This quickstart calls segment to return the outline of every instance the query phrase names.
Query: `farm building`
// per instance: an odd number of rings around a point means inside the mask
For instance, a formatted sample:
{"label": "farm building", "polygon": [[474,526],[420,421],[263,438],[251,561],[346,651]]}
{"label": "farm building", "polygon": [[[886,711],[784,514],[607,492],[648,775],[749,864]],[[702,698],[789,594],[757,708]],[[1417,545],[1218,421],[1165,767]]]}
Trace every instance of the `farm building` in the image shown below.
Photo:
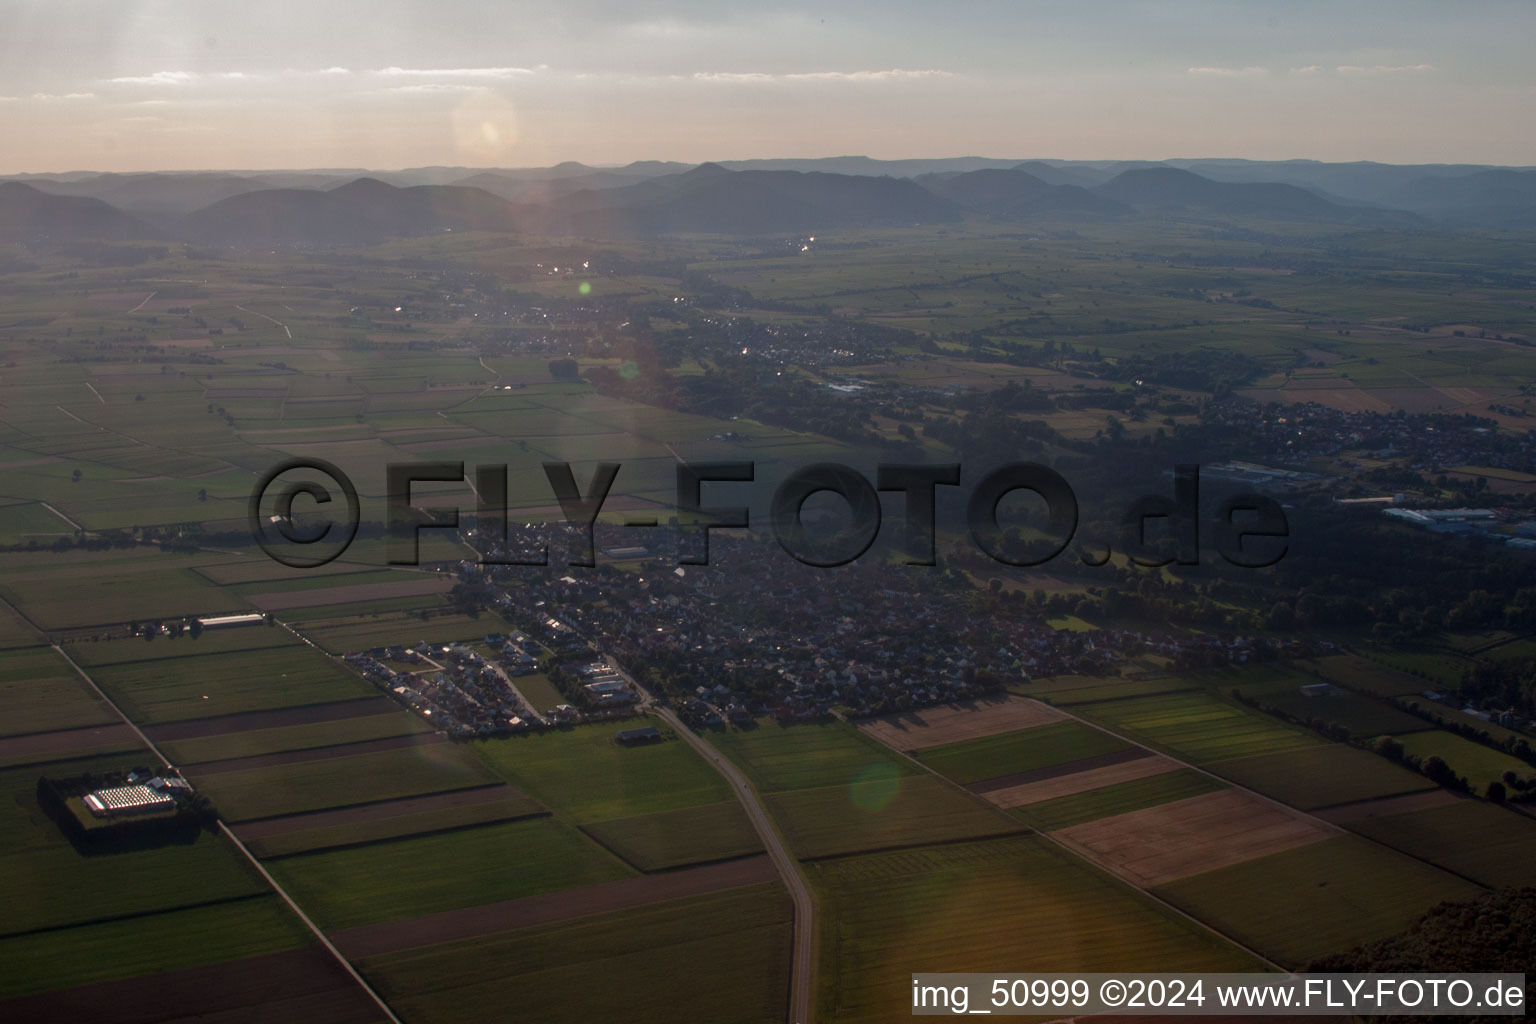
{"label": "farm building", "polygon": [[265,622],[265,616],[259,613],[243,613],[218,616],[200,617],[197,621],[204,630],[210,629],[227,628],[259,624]]}
{"label": "farm building", "polygon": [[615,733],[615,740],[622,745],[637,745],[658,742],[663,738],[656,727],[644,727],[624,730]]}
{"label": "farm building", "polygon": [[1338,691],[1336,687],[1329,683],[1314,683],[1301,686],[1300,691],[1305,697],[1326,697],[1335,695]]}

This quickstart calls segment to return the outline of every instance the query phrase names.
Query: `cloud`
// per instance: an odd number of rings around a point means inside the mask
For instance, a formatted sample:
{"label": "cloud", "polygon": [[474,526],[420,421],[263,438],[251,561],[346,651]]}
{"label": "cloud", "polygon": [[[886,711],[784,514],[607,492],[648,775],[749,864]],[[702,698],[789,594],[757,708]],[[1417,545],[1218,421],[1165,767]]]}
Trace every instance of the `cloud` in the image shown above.
{"label": "cloud", "polygon": [[187,71],[159,71],[152,74],[143,76],[126,76],[113,78],[108,80],[112,84],[167,86],[177,86],[186,84],[198,78],[197,74]]}
{"label": "cloud", "polygon": [[1438,70],[1434,65],[1426,64],[1417,64],[1413,65],[1399,65],[1395,66],[1379,65],[1369,66],[1341,65],[1336,68],[1338,73],[1348,75],[1386,74],[1430,72]]}
{"label": "cloud", "polygon": [[84,92],[78,92],[63,94],[53,94],[41,92],[33,93],[30,99],[46,102],[91,100],[96,98],[94,93]]}
{"label": "cloud", "polygon": [[415,94],[474,93],[487,91],[486,86],[463,83],[432,83],[416,83],[391,87],[379,90],[372,90],[371,94],[377,95],[386,94]]}
{"label": "cloud", "polygon": [[1308,66],[1295,67],[1291,69],[1291,73],[1296,74],[1310,75],[1319,73],[1323,71],[1323,67],[1319,65],[1306,65]]}
{"label": "cloud", "polygon": [[476,78],[505,79],[532,75],[536,73],[531,69],[518,67],[445,68],[433,69],[404,68],[392,66],[373,71],[374,74],[386,77],[407,77]]}
{"label": "cloud", "polygon": [[1248,77],[1261,76],[1267,74],[1267,69],[1255,66],[1250,66],[1239,68],[1211,66],[1195,66],[1187,68],[1187,74],[1199,76],[1222,77]]}
{"label": "cloud", "polygon": [[826,81],[833,82],[882,82],[908,80],[943,79],[960,77],[952,72],[934,69],[888,69],[884,70],[830,71],[793,73],[731,72],[696,72],[691,76],[693,80],[714,82],[756,84]]}

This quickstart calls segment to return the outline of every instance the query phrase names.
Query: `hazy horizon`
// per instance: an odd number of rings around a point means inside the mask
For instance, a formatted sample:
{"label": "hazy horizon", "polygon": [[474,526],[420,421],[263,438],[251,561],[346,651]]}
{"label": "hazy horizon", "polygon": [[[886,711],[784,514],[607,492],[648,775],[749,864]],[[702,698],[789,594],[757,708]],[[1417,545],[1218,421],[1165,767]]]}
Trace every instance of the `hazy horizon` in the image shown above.
{"label": "hazy horizon", "polygon": [[0,173],[457,166],[537,168],[568,160],[615,167],[638,159],[719,160],[857,153],[884,159],[995,151],[1051,152],[1060,160],[1167,159],[1209,152],[1226,158],[1536,165],[1536,138],[1517,130],[1536,98],[1536,76],[1522,50],[1536,31],[1536,8],[1502,1],[1456,6],[1370,3],[1339,9],[1323,4],[967,4],[938,11],[916,3],[779,5],[770,10],[676,0],[637,11],[603,0],[561,6],[391,3],[356,5],[129,2],[118,5],[28,0],[0,12],[0,129],[8,138]]}

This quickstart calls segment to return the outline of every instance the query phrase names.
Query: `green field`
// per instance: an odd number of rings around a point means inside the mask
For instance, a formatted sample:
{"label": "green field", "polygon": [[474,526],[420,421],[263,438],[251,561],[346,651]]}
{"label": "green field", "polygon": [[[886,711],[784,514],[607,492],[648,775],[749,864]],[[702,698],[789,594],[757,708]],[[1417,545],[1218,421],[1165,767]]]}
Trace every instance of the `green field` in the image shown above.
{"label": "green field", "polygon": [[1521,776],[1536,775],[1536,768],[1512,756],[1448,732],[1437,730],[1431,730],[1398,737],[1407,755],[1423,758],[1438,756],[1457,774],[1466,778],[1476,792],[1482,793],[1491,782],[1499,780],[1505,771],[1512,771]]}
{"label": "green field", "polygon": [[7,966],[0,974],[0,999],[197,966],[311,945],[314,937],[274,894],[226,902],[150,913],[119,920],[79,925],[0,939],[0,961]]}
{"label": "green field", "polygon": [[385,807],[374,817],[359,823],[307,829],[246,841],[247,849],[262,859],[282,857],[322,850],[511,821],[545,813],[535,801],[514,791],[506,799],[485,803],[473,803],[405,814],[391,814]]}
{"label": "green field", "polygon": [[0,603],[0,650],[15,647],[31,646],[41,643],[43,638],[17,613],[7,605]]}
{"label": "green field", "polygon": [[[375,693],[374,688],[333,661],[296,643],[282,647],[105,665],[91,669],[91,675],[137,723],[165,722],[355,698]],[[195,645],[201,640],[179,639],[178,644]]]}
{"label": "green field", "polygon": [[202,775],[190,767],[186,773],[196,786],[210,796],[223,819],[233,822],[297,813],[483,785],[494,781],[494,776],[470,754],[457,744],[442,743]]}
{"label": "green field", "polygon": [[583,824],[735,799],[726,781],[683,741],[669,737],[665,742],[633,746],[619,745],[613,738],[615,733],[644,723],[625,722],[585,725],[572,729],[477,742],[472,749],[512,783],[571,820]]}
{"label": "green field", "polygon": [[1187,769],[1180,770],[1113,785],[1090,791],[1023,806],[1012,811],[1030,825],[1043,831],[1052,831],[1095,820],[1207,793],[1222,788],[1220,783],[1206,775]]}
{"label": "green field", "polygon": [[582,831],[641,871],[658,871],[690,864],[737,857],[760,852],[764,847],[738,801],[731,800],[582,825]]}
{"label": "green field", "polygon": [[869,771],[912,774],[921,770],[890,755],[888,751],[847,723],[837,722],[782,726],[761,719],[758,727],[744,731],[736,730],[709,735],[709,742],[743,766],[761,793],[849,784]]}
{"label": "green field", "polygon": [[[204,831],[196,833],[193,841],[103,855],[86,855],[78,852],[36,803],[37,769],[18,768],[0,772],[0,912],[0,935],[10,935],[119,917],[238,899],[266,891],[261,879],[224,839]],[[143,763],[149,756],[144,752],[127,761],[100,759],[53,766],[49,773],[65,779],[87,770]]]}
{"label": "green field", "polygon": [[0,736],[59,730],[115,722],[118,717],[88,687],[71,666],[53,650],[44,647],[0,652],[0,704],[5,710],[0,722]]}
{"label": "green field", "polygon": [[1432,686],[1430,682],[1417,678],[1395,668],[1355,655],[1336,655],[1318,659],[1313,663],[1323,678],[1349,688],[1380,696],[1398,696],[1418,693]]}
{"label": "green field", "polygon": [[1394,764],[1379,756],[1344,745],[1332,744],[1212,763],[1208,766],[1211,771],[1241,785],[1305,810],[1434,788],[1434,784],[1421,775]]}
{"label": "green field", "polygon": [[1080,707],[1083,717],[1198,764],[1248,755],[1297,749],[1322,743],[1315,735],[1204,692],[1192,692],[1114,701]]}
{"label": "green field", "polygon": [[1253,959],[1038,838],[1013,838],[813,862],[806,868],[820,895],[822,921],[819,1020],[886,1022],[910,1015],[910,974],[921,971],[1176,971],[1255,969]]}
{"label": "green field", "polygon": [[249,607],[234,594],[211,584],[195,573],[196,558],[152,550],[130,550],[126,552],[77,552],[7,555],[8,568],[0,583],[0,595],[15,604],[21,612],[44,629],[59,629],[142,620],[249,611]]}
{"label": "green field", "polygon": [[500,1024],[513,1006],[518,1018],[558,1024],[606,1020],[653,1024],[693,1021],[727,1024],[776,1024],[783,1021],[788,995],[792,908],[777,885],[757,885],[361,960],[360,968],[394,1007],[410,1020],[428,1024]]}
{"label": "green field", "polygon": [[1437,902],[1474,897],[1481,889],[1445,872],[1351,836],[1342,836],[1184,879],[1156,888],[1156,894],[1286,967],[1299,967],[1318,957],[1391,935]]}
{"label": "green field", "polygon": [[617,859],[551,817],[524,820],[284,858],[270,863],[271,872],[324,929],[338,929],[516,898],[574,886],[588,885],[628,876],[632,873]]}
{"label": "green field", "polygon": [[971,797],[930,776],[904,776],[891,772],[872,772],[846,785],[778,792],[768,796],[765,802],[795,855],[803,860],[864,851],[997,836],[1020,831],[1018,823],[976,798]]}
{"label": "green field", "polygon": [[1301,687],[1318,682],[1317,678],[1296,672],[1269,672],[1266,677],[1239,684],[1236,688],[1247,698],[1261,701],[1302,721],[1314,720],[1343,726],[1353,737],[1368,738],[1381,735],[1415,731],[1429,727],[1427,722],[1376,698],[1340,688],[1325,696],[1308,697],[1301,692]]}
{"label": "green field", "polygon": [[1049,767],[1130,748],[1125,742],[1080,722],[1068,720],[1003,734],[934,747],[920,752],[917,758],[938,773],[963,784]]}
{"label": "green field", "polygon": [[402,710],[321,722],[160,741],[156,745],[178,765],[191,766],[203,762],[317,748],[427,732],[431,729],[419,717]]}
{"label": "green field", "polygon": [[96,639],[72,642],[66,648],[71,658],[85,668],[112,664],[181,658],[202,658],[214,654],[225,654],[287,648],[296,650],[302,647],[302,643],[285,630],[275,626],[256,625],[204,631],[196,640],[186,636],[173,639],[161,636],[149,639],[119,635],[111,639]]}
{"label": "green field", "polygon": [[1348,823],[1350,829],[1494,888],[1536,885],[1536,822],[1523,815],[1479,801],[1462,800],[1452,804],[1396,815],[1368,818]]}

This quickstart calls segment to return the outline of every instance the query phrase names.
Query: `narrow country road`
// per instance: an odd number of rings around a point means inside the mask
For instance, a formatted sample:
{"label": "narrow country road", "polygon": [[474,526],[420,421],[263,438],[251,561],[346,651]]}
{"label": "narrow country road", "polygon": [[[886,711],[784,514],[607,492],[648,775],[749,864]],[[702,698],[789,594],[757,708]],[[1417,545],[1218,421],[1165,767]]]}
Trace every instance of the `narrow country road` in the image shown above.
{"label": "narrow country road", "polygon": [[665,722],[728,781],[756,830],[794,902],[794,919],[788,1024],[812,1024],[814,1013],[816,938],[816,904],[809,885],[783,841],[755,790],[740,769],[686,725],[670,710],[656,703],[654,697],[621,665],[609,656],[604,660],[642,697],[638,709],[650,712]]}
{"label": "narrow country road", "polygon": [[815,903],[808,884],[747,779],[736,766],[695,733],[668,709],[653,704],[649,709],[669,725],[727,779],[756,829],[793,899],[795,930],[792,953],[791,992],[789,1024],[811,1024],[813,1012],[813,984],[815,964]]}

